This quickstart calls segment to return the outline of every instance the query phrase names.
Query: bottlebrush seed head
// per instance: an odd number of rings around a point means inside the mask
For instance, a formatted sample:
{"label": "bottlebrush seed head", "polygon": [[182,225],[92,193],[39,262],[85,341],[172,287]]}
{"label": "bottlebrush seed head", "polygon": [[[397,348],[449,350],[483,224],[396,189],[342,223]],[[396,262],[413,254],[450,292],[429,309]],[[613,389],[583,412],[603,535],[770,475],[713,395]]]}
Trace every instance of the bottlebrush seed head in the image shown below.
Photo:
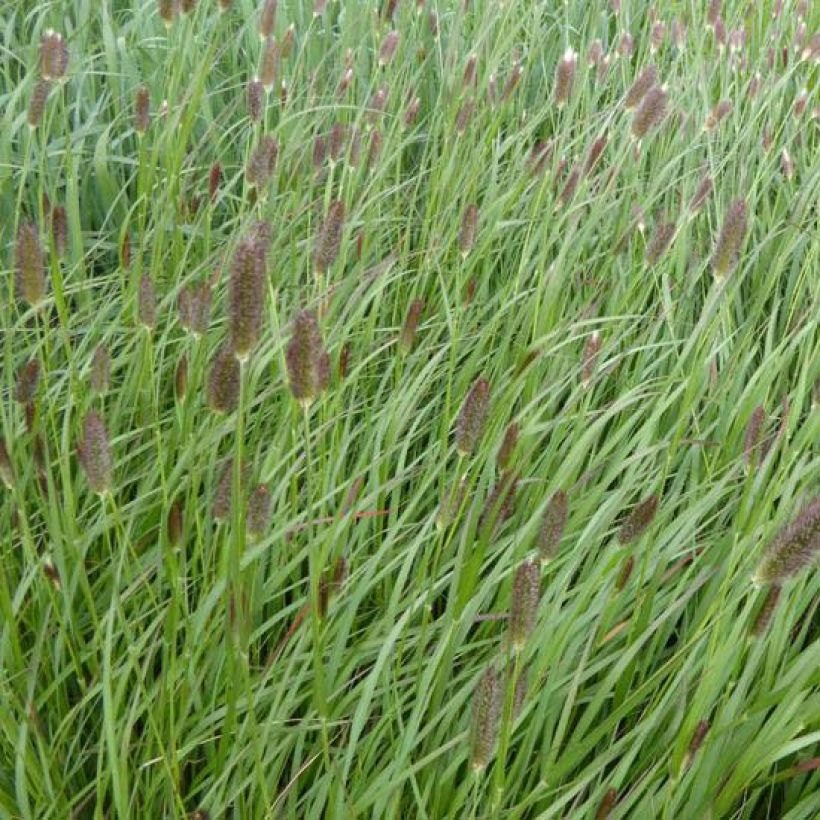
{"label": "bottlebrush seed head", "polygon": [[535,562],[525,561],[518,568],[515,574],[513,585],[509,625],[509,632],[511,644],[514,651],[518,652],[523,648],[535,625],[540,601],[540,568]]}
{"label": "bottlebrush seed head", "polygon": [[668,95],[666,89],[662,86],[656,86],[649,89],[643,97],[635,112],[632,123],[632,135],[637,140],[643,139],[649,132],[658,127],[666,116],[668,104]]}
{"label": "bottlebrush seed head", "polygon": [[213,361],[209,375],[207,386],[207,402],[209,407],[213,412],[226,414],[231,412],[236,408],[239,396],[240,380],[240,365],[229,344],[225,343],[218,351]]}
{"label": "bottlebrush seed head", "polygon": [[65,207],[56,204],[51,211],[51,231],[54,248],[58,258],[64,257],[67,248],[68,238],[68,232],[67,213]]}
{"label": "bottlebrush seed head", "polygon": [[760,585],[784,582],[812,564],[820,551],[820,496],[817,496],[800,512],[793,522],[782,529],[766,551],[753,576],[754,583]]}
{"label": "bottlebrush seed head", "polygon": [[722,0],[710,0],[707,10],[706,18],[708,27],[714,27],[717,21],[721,17],[722,7]]}
{"label": "bottlebrush seed head", "polygon": [[0,479],[9,490],[13,489],[15,482],[15,473],[9,452],[4,438],[0,436]]}
{"label": "bottlebrush seed head", "polygon": [[455,128],[457,135],[463,135],[467,129],[471,120],[475,106],[475,102],[472,98],[468,98],[463,103],[459,109],[456,117]]}
{"label": "bottlebrush seed head", "polygon": [[438,15],[435,11],[431,10],[428,16],[428,25],[431,36],[435,42],[439,36],[439,19]]}
{"label": "bottlebrush seed head", "polygon": [[520,62],[517,59],[514,63],[506,82],[500,98],[504,101],[511,97],[519,83],[523,73],[523,68]]}
{"label": "bottlebrush seed head", "polygon": [[367,164],[368,171],[373,172],[378,165],[383,145],[383,137],[382,133],[378,128],[374,128],[370,134],[370,143],[368,151]]}
{"label": "bottlebrush seed head", "polygon": [[67,45],[63,37],[58,33],[49,29],[43,34],[40,44],[40,73],[44,80],[60,81],[65,75],[67,70],[69,58]]}
{"label": "bottlebrush seed head", "polygon": [[587,155],[584,167],[584,174],[588,174],[592,172],[597,165],[608,143],[608,135],[605,133],[595,139],[591,145]]}
{"label": "bottlebrush seed head", "polygon": [[183,354],[179,360],[175,372],[175,394],[178,401],[183,401],[187,393],[188,375],[188,360],[187,356]]}
{"label": "bottlebrush seed head", "polygon": [[157,297],[154,285],[151,278],[148,274],[144,274],[140,279],[138,297],[138,313],[139,323],[144,327],[150,331],[154,329],[156,325],[157,311]]}
{"label": "bottlebrush seed head", "polygon": [[782,587],[777,584],[773,584],[768,587],[763,603],[754,620],[751,627],[751,633],[753,637],[760,637],[766,633],[768,629],[778,604],[782,591]]}
{"label": "bottlebrush seed head", "polygon": [[264,40],[272,36],[274,32],[275,28],[278,0],[264,0],[259,16],[258,29],[260,38]]}
{"label": "bottlebrush seed head", "polygon": [[557,65],[555,73],[554,88],[554,99],[555,103],[559,109],[563,107],[568,102],[571,95],[576,73],[578,58],[577,54],[573,49],[568,48]]}
{"label": "bottlebrush seed head", "polygon": [[747,207],[745,199],[739,198],[731,203],[725,215],[722,228],[718,237],[712,257],[712,268],[714,276],[717,280],[721,280],[737,266],[740,251],[747,231]]}
{"label": "bottlebrush seed head", "polygon": [[178,300],[178,312],[182,327],[197,337],[205,335],[209,327],[212,296],[211,282],[206,280],[198,285],[187,285],[181,290]]}
{"label": "bottlebrush seed head", "polygon": [[108,390],[110,382],[111,363],[109,354],[107,349],[104,345],[100,344],[96,347],[92,357],[90,375],[90,384],[93,391],[99,394],[103,394]]}
{"label": "bottlebrush seed head", "polygon": [[89,485],[93,492],[101,495],[110,491],[112,487],[112,479],[113,463],[106,426],[100,415],[94,411],[89,411],[85,417],[83,424],[83,437],[79,446],[79,460],[85,472]]}
{"label": "bottlebrush seed head", "polygon": [[766,413],[765,409],[762,405],[758,405],[754,409],[747,423],[744,433],[743,456],[747,468],[751,467],[753,462],[757,457],[762,443],[761,438],[762,429],[766,419]]}
{"label": "bottlebrush seed head", "polygon": [[617,799],[618,793],[615,788],[609,788],[605,793],[596,811],[595,820],[605,820],[610,814],[614,806]]}
{"label": "bottlebrush seed head", "polygon": [[456,424],[456,446],[460,455],[465,456],[472,454],[478,445],[483,435],[490,407],[490,382],[480,377],[472,385],[462,405]]}
{"label": "bottlebrush seed head", "polygon": [[179,5],[178,0],[158,0],[158,7],[159,15],[167,28],[172,27],[176,20],[179,12]]}
{"label": "bottlebrush seed head", "polygon": [[208,194],[210,202],[214,202],[217,196],[222,178],[222,167],[217,161],[210,167],[208,182]]}
{"label": "bottlebrush seed head", "polygon": [[234,354],[239,361],[245,361],[256,346],[261,335],[264,309],[266,276],[266,245],[252,237],[246,237],[241,241],[234,254],[228,288],[228,313],[230,333],[230,341]]}
{"label": "bottlebrush seed head", "polygon": [[586,58],[588,67],[591,68],[597,67],[599,63],[604,57],[604,50],[602,42],[600,39],[594,39],[591,43],[588,49]]}
{"label": "bottlebrush seed head", "polygon": [[181,10],[185,15],[190,14],[194,12],[197,4],[197,0],[181,0],[180,5]]}
{"label": "bottlebrush seed head", "polygon": [[23,405],[29,404],[35,400],[40,378],[40,366],[38,360],[32,359],[19,368],[16,374],[15,387],[15,400],[19,403]]}
{"label": "bottlebrush seed head", "polygon": [[289,58],[293,51],[295,44],[295,24],[291,23],[288,27],[283,37],[280,53],[281,59],[285,60]]}
{"label": "bottlebrush seed head", "polygon": [[618,55],[626,59],[630,59],[634,52],[634,40],[632,36],[629,32],[624,32],[621,36],[618,46]]}
{"label": "bottlebrush seed head", "polygon": [[585,389],[590,385],[596,373],[601,344],[601,340],[600,333],[596,330],[587,338],[582,355],[582,372],[581,385]]}
{"label": "bottlebrush seed head", "polygon": [[137,91],[135,96],[134,115],[134,128],[138,135],[143,135],[148,129],[150,125],[150,94],[147,86],[141,86]]}
{"label": "bottlebrush seed head", "polygon": [[261,81],[258,77],[254,77],[249,82],[247,86],[247,105],[249,118],[254,122],[260,122],[264,111],[265,101],[265,89]]}
{"label": "bottlebrush seed head", "polygon": [[345,218],[345,207],[342,201],[336,200],[330,206],[317,236],[314,252],[314,261],[315,269],[318,275],[325,275],[336,259],[340,250]]}
{"label": "bottlebrush seed head", "polygon": [[565,181],[559,196],[557,205],[565,206],[569,204],[573,199],[582,175],[582,166],[578,163],[574,163],[566,177]]}
{"label": "bottlebrush seed head", "polygon": [[279,148],[277,141],[271,136],[267,135],[262,137],[259,144],[252,153],[248,161],[245,174],[246,180],[249,186],[261,189],[267,186],[272,176],[278,158]]}
{"label": "bottlebrush seed head", "polygon": [[463,503],[466,493],[467,486],[466,481],[462,478],[454,481],[452,485],[442,494],[439,505],[436,518],[436,525],[439,530],[444,530],[454,522]]}
{"label": "bottlebrush seed head", "polygon": [[[218,520],[228,520],[231,516],[232,508],[234,459],[231,455],[223,462],[219,480],[214,493],[212,510],[214,518]],[[249,476],[249,465],[241,461],[240,466],[240,494]]]}
{"label": "bottlebrush seed head", "polygon": [[373,93],[369,101],[367,107],[367,114],[368,122],[373,126],[385,109],[388,97],[389,90],[387,85],[383,85]]}
{"label": "bottlebrush seed head", "polygon": [[513,421],[507,428],[501,445],[496,456],[496,464],[499,470],[505,470],[509,466],[515,451],[517,445],[519,434],[519,425]]}
{"label": "bottlebrush seed head", "polygon": [[542,566],[554,558],[558,551],[564,532],[568,516],[568,497],[563,489],[559,489],[551,496],[544,513],[538,534],[537,543],[539,556]]}
{"label": "bottlebrush seed head", "polygon": [[254,489],[249,498],[246,525],[249,535],[256,538],[262,537],[267,531],[270,523],[272,508],[272,495],[267,485],[261,484]]}
{"label": "bottlebrush seed head", "polygon": [[398,341],[398,348],[401,355],[406,355],[412,350],[415,340],[418,327],[425,305],[424,301],[420,299],[416,299],[411,304],[407,312]]}
{"label": "bottlebrush seed head", "polygon": [[286,350],[286,362],[291,391],[295,399],[306,409],[329,385],[330,368],[329,357],[324,345],[315,312],[303,309],[294,319],[292,336]]}
{"label": "bottlebrush seed head", "polygon": [[34,308],[38,307],[45,298],[47,289],[43,251],[37,228],[32,222],[21,222],[18,228],[15,253],[16,290],[17,296]]}
{"label": "bottlebrush seed head", "polygon": [[184,535],[184,518],[182,502],[177,499],[172,503],[168,513],[166,527],[168,542],[171,547],[177,547],[182,543]]}
{"label": "bottlebrush seed head", "polygon": [[615,589],[619,592],[623,590],[632,574],[634,567],[634,556],[628,555],[622,563],[621,568],[615,584]]}
{"label": "bottlebrush seed head", "polygon": [[645,256],[648,265],[653,266],[662,258],[672,243],[676,230],[676,223],[673,221],[667,222],[661,221],[655,224],[646,249]]}
{"label": "bottlebrush seed head", "polygon": [[278,72],[279,52],[277,43],[274,38],[270,37],[264,41],[261,56],[260,65],[259,80],[267,93],[271,92],[275,84]]}
{"label": "bottlebrush seed head", "polygon": [[400,36],[398,31],[392,30],[387,33],[383,39],[379,49],[378,60],[379,66],[383,68],[390,64],[395,56],[398,47]]}
{"label": "bottlebrush seed head", "polygon": [[513,472],[505,471],[496,482],[484,505],[479,522],[479,537],[489,538],[494,535],[498,527],[514,515],[518,478]]}
{"label": "bottlebrush seed head", "polygon": [[661,20],[655,20],[652,24],[650,30],[650,52],[654,54],[663,46],[666,34],[666,26]]}
{"label": "bottlebrush seed head", "polygon": [[474,246],[477,232],[479,217],[479,212],[476,204],[472,203],[465,208],[462,216],[461,225],[458,240],[459,248],[462,258],[466,258]]}
{"label": "bottlebrush seed head", "polygon": [[633,542],[646,532],[656,515],[659,499],[657,495],[652,494],[636,505],[623,522],[618,533],[618,540],[623,546]]}
{"label": "bottlebrush seed head", "polygon": [[625,95],[624,106],[627,110],[631,110],[637,107],[650,89],[654,87],[657,81],[657,70],[655,66],[650,64],[644,67],[635,79]]}
{"label": "bottlebrush seed head", "polygon": [[36,83],[31,96],[27,113],[27,121],[30,128],[35,129],[41,124],[45,110],[46,103],[51,89],[51,81],[46,79],[40,79]]}
{"label": "bottlebrush seed head", "polygon": [[713,181],[710,175],[705,174],[702,178],[692,198],[690,205],[690,211],[694,214],[699,212],[710,195],[713,189]]}
{"label": "bottlebrush seed head", "polygon": [[477,54],[470,54],[466,62],[462,77],[462,87],[466,89],[467,88],[475,85],[477,69]]}
{"label": "bottlebrush seed head", "polygon": [[693,733],[683,764],[683,768],[686,769],[690,766],[694,757],[702,745],[710,728],[709,722],[705,720],[700,720]]}
{"label": "bottlebrush seed head", "polygon": [[482,676],[473,696],[473,709],[471,739],[470,764],[473,771],[478,773],[484,770],[492,757],[497,737],[502,704],[502,693],[497,671],[491,664]]}
{"label": "bottlebrush seed head", "polygon": [[419,96],[414,96],[408,101],[403,118],[403,124],[406,129],[411,128],[415,122],[421,106],[421,100]]}
{"label": "bottlebrush seed head", "polygon": [[712,131],[732,112],[732,102],[728,99],[724,99],[715,105],[708,115],[703,128],[707,131]]}

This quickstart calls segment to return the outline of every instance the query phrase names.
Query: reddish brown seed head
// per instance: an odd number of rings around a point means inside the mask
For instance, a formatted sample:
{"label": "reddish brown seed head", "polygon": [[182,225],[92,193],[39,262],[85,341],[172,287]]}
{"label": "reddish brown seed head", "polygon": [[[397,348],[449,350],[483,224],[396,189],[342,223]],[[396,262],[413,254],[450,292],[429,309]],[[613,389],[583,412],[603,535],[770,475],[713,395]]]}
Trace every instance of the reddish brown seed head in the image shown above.
{"label": "reddish brown seed head", "polygon": [[318,233],[314,250],[314,261],[315,269],[318,275],[324,275],[336,260],[340,250],[344,226],[345,214],[345,206],[341,200],[335,200],[330,206]]}
{"label": "reddish brown seed head", "polygon": [[94,492],[101,495],[110,491],[112,486],[112,476],[113,464],[107,430],[104,422],[100,415],[94,411],[89,411],[85,417],[83,424],[83,435],[79,447],[79,460],[86,474],[89,485]]}
{"label": "reddish brown seed head", "polygon": [[419,323],[424,309],[425,304],[422,299],[416,299],[411,304],[407,312],[398,341],[398,348],[401,355],[407,355],[413,348]]}
{"label": "reddish brown seed head", "polygon": [[709,113],[704,124],[705,131],[713,131],[731,112],[733,107],[730,99],[724,99],[716,104]]}
{"label": "reddish brown seed head", "polygon": [[46,79],[40,79],[36,83],[31,96],[27,112],[27,120],[29,127],[33,129],[38,127],[42,122],[48,97],[51,89],[51,81]]}
{"label": "reddish brown seed head", "polygon": [[175,499],[172,503],[167,515],[166,531],[169,545],[172,547],[177,547],[182,543],[184,536],[184,516],[182,503],[179,499]]}
{"label": "reddish brown seed head", "polygon": [[466,89],[467,88],[475,85],[477,69],[477,54],[470,54],[466,62],[462,76],[462,87]]}
{"label": "reddish brown seed head", "polygon": [[525,561],[518,568],[515,574],[512,593],[509,623],[509,634],[512,647],[514,651],[520,651],[524,646],[535,625],[540,599],[540,568],[535,562]]}
{"label": "reddish brown seed head", "polygon": [[635,79],[626,94],[624,101],[624,107],[628,110],[636,108],[649,90],[654,87],[657,81],[657,70],[655,66],[650,64],[644,67]]}
{"label": "reddish brown seed head", "polygon": [[458,239],[459,248],[462,258],[466,258],[474,246],[478,227],[479,215],[478,206],[474,203],[470,203],[463,212]]}
{"label": "reddish brown seed head", "polygon": [[491,664],[482,676],[473,697],[470,763],[472,770],[477,773],[485,770],[492,756],[498,733],[499,720],[502,708],[502,689],[496,669]]}
{"label": "reddish brown seed head", "polygon": [[68,240],[68,226],[67,213],[65,207],[61,205],[55,205],[51,211],[51,233],[55,251],[59,259],[64,256],[67,248]]}
{"label": "reddish brown seed head", "polygon": [[629,32],[624,32],[621,36],[618,46],[618,52],[619,56],[630,59],[634,52],[634,40],[632,36]]}
{"label": "reddish brown seed head", "polygon": [[262,330],[265,296],[267,244],[264,240],[258,240],[254,235],[242,239],[234,254],[228,286],[228,310],[230,341],[234,354],[239,361],[245,361],[258,343]]}
{"label": "reddish brown seed head", "polygon": [[473,454],[483,435],[490,407],[490,382],[480,377],[472,385],[461,408],[456,425],[456,444],[458,452],[463,456]]}
{"label": "reddish brown seed head", "polygon": [[618,592],[622,591],[628,582],[632,574],[634,567],[634,556],[630,555],[625,557],[622,563],[620,571],[615,583],[615,588]]}
{"label": "reddish brown seed head", "polygon": [[731,203],[725,215],[722,227],[715,246],[711,263],[714,276],[717,280],[721,280],[737,266],[740,252],[747,230],[747,206],[744,198],[738,198]]}
{"label": "reddish brown seed head", "polygon": [[484,504],[479,522],[479,538],[492,538],[500,526],[512,517],[515,511],[516,497],[518,485],[518,478],[516,474],[510,471],[504,471],[494,485]]}
{"label": "reddish brown seed head", "polygon": [[276,41],[273,37],[268,37],[263,44],[260,61],[259,80],[266,92],[270,93],[274,87],[278,73],[279,53],[279,49]]}
{"label": "reddish brown seed head", "polygon": [[330,367],[329,357],[324,345],[316,314],[309,310],[302,310],[294,319],[291,339],[286,349],[286,363],[291,391],[295,399],[305,408],[309,407],[329,385]]}
{"label": "reddish brown seed head", "polygon": [[181,0],[180,5],[181,10],[185,15],[190,14],[194,12],[197,4],[197,0]]}
{"label": "reddish brown seed head", "polygon": [[541,563],[545,564],[552,560],[558,552],[565,528],[568,516],[568,498],[564,490],[558,489],[552,496],[546,507],[539,530],[537,541],[538,552]]}
{"label": "reddish brown seed head", "polygon": [[631,130],[634,138],[640,140],[646,137],[649,132],[658,127],[666,116],[668,105],[668,98],[667,91],[662,87],[656,86],[649,89],[643,97],[634,114]]}
{"label": "reddish brown seed head", "polygon": [[744,461],[747,467],[751,467],[753,462],[759,457],[760,448],[762,443],[761,435],[766,418],[766,413],[765,409],[761,404],[754,408],[744,430],[743,455]]}
{"label": "reddish brown seed head", "polygon": [[767,549],[753,576],[754,583],[760,585],[784,582],[815,562],[820,551],[820,496],[817,496],[803,509],[793,521],[782,529]]}
{"label": "reddish brown seed head", "polygon": [[147,86],[141,86],[137,91],[135,96],[134,113],[134,128],[138,135],[143,135],[148,129],[150,125],[150,94]]}
{"label": "reddish brown seed head", "polygon": [[140,324],[150,331],[156,327],[157,311],[157,296],[153,281],[149,274],[144,274],[140,280],[138,294],[138,319]]}
{"label": "reddish brown seed head", "polygon": [[390,64],[394,58],[399,44],[400,36],[398,31],[392,30],[387,33],[383,39],[379,49],[378,60],[380,67],[384,67]]}
{"label": "reddish brown seed head", "polygon": [[270,523],[272,508],[272,494],[266,484],[260,484],[253,490],[248,501],[248,508],[246,522],[247,532],[254,538],[262,537],[267,531]]}
{"label": "reddish brown seed head", "polygon": [[763,603],[754,620],[751,627],[751,634],[755,637],[760,637],[766,633],[768,629],[778,604],[782,591],[782,587],[777,584],[773,584],[768,587]]}
{"label": "reddish brown seed head", "polygon": [[253,151],[248,161],[245,172],[245,177],[249,186],[259,189],[265,188],[271,180],[279,154],[279,147],[275,138],[269,135],[264,135]]}
{"label": "reddish brown seed head", "polygon": [[246,93],[246,98],[249,118],[254,122],[260,122],[262,118],[265,106],[265,89],[259,77],[254,77],[248,82]]}
{"label": "reddish brown seed head", "polygon": [[601,338],[600,333],[596,330],[591,333],[587,338],[582,355],[582,369],[581,386],[586,389],[590,385],[596,374],[601,344]]}
{"label": "reddish brown seed head", "polygon": [[45,298],[47,288],[44,255],[37,227],[31,222],[21,222],[18,228],[15,252],[15,267],[17,296],[33,307],[39,306]]}
{"label": "reddish brown seed head", "polygon": [[374,128],[370,134],[370,142],[368,150],[367,167],[370,172],[374,171],[378,166],[379,161],[381,154],[384,140],[382,132],[378,128]]}
{"label": "reddish brown seed head", "polygon": [[568,48],[564,53],[556,67],[554,83],[554,101],[558,108],[562,108],[569,101],[573,88],[577,66],[578,56],[574,49]]}
{"label": "reddish brown seed head", "polygon": [[69,57],[67,44],[62,36],[58,33],[49,29],[43,34],[40,44],[40,72],[43,79],[48,80],[58,81],[64,77],[67,70]]}
{"label": "reddish brown seed head", "polygon": [[210,320],[210,314],[212,298],[212,289],[210,281],[207,280],[197,285],[186,285],[180,292],[178,300],[178,310],[180,322],[183,328],[189,331],[196,337],[203,336],[207,332]]}
{"label": "reddish brown seed head", "polygon": [[623,546],[635,541],[646,532],[654,519],[657,511],[659,500],[658,495],[652,494],[637,504],[625,518],[618,532],[618,540]]}
{"label": "reddish brown seed head", "polygon": [[694,214],[699,212],[710,195],[713,189],[713,180],[707,172],[701,179],[690,203],[690,211]]}
{"label": "reddish brown seed head", "polygon": [[609,136],[605,133],[597,137],[590,146],[586,159],[584,167],[584,174],[589,174],[594,170],[607,146]]}
{"label": "reddish brown seed head", "polygon": [[225,414],[233,411],[236,407],[239,399],[240,377],[240,365],[229,344],[225,343],[217,352],[214,358],[209,375],[207,385],[207,403],[212,412]]}
{"label": "reddish brown seed head", "polygon": [[459,109],[456,117],[455,128],[457,135],[463,135],[469,126],[475,107],[475,101],[471,96],[463,102]]}
{"label": "reddish brown seed head", "polygon": [[158,0],[158,12],[166,27],[169,28],[175,23],[179,13],[179,0]]}
{"label": "reddish brown seed head", "polygon": [[175,371],[175,394],[178,401],[183,401],[187,393],[188,377],[188,357],[183,353],[178,362]]}
{"label": "reddish brown seed head", "polygon": [[24,405],[31,403],[36,397],[40,379],[40,366],[37,359],[31,359],[20,367],[16,372],[14,397],[17,402]]}
{"label": "reddish brown seed head", "polygon": [[519,434],[519,425],[513,422],[508,425],[503,439],[496,456],[496,464],[499,470],[503,470],[507,469],[511,462],[517,445]]}
{"label": "reddish brown seed head", "polygon": [[656,52],[662,47],[666,36],[666,26],[661,20],[655,20],[652,24],[650,30],[650,52],[654,54]]}
{"label": "reddish brown seed head", "polygon": [[210,201],[214,202],[218,193],[222,178],[222,168],[219,162],[212,163],[209,173],[208,182],[208,196]]}
{"label": "reddish brown seed head", "polygon": [[617,799],[618,793],[615,788],[609,788],[602,798],[595,815],[595,820],[606,820],[609,816],[614,806]]}
{"label": "reddish brown seed head", "polygon": [[676,223],[673,221],[659,221],[654,226],[647,245],[645,253],[646,261],[648,265],[653,266],[659,262],[671,245],[676,232]]}
{"label": "reddish brown seed head", "polygon": [[275,28],[278,0],[263,0],[262,6],[259,14],[258,29],[260,38],[264,40],[272,36],[274,32]]}

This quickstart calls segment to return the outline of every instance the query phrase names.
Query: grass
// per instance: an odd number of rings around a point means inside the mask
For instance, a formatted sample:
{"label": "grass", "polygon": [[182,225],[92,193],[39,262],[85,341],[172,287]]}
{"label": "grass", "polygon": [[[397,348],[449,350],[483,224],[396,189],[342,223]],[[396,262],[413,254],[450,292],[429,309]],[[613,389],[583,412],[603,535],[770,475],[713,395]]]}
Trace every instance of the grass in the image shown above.
{"label": "grass", "polygon": [[[804,20],[792,0],[775,20],[772,4],[723,0],[725,28],[747,32],[740,50],[719,47],[702,3],[624,1],[617,17],[609,3],[452,2],[398,3],[391,21],[370,2],[332,2],[316,17],[309,2],[280,2],[274,29],[280,61],[259,122],[250,119],[246,94],[262,54],[256,0],[201,1],[166,28],[153,0],[5,2],[0,20],[0,325],[2,336],[0,430],[8,455],[0,509],[0,817],[421,817],[811,818],[820,814],[820,576],[811,568],[786,580],[767,628],[752,632],[767,593],[750,581],[768,544],[820,490],[820,267],[817,54],[809,54],[817,7]],[[207,400],[211,364],[240,321],[252,348],[228,394],[228,412],[212,413]],[[666,107],[638,143],[623,97],[649,63],[668,92]],[[69,52],[68,71],[52,83],[39,124],[28,126],[29,106],[41,73],[37,50],[47,28],[62,33]],[[48,291],[38,305],[15,280],[18,230],[33,223],[42,243]],[[105,422],[113,468],[95,494],[77,453],[92,410]],[[538,553],[543,518],[557,490],[566,492],[568,517],[553,557],[515,573]],[[201,334],[187,333],[178,308],[184,289],[213,282],[213,307]],[[288,375],[294,316],[305,308],[316,316],[321,339],[303,343],[300,372]],[[260,536],[245,531],[246,500],[260,484],[270,493],[272,515]],[[247,269],[247,289],[227,297],[240,241],[264,271]],[[278,142],[275,167],[256,161],[252,187],[244,169],[265,134]],[[32,360],[40,365],[36,393],[16,402],[18,372]],[[91,390],[92,362],[100,345],[110,354],[110,385]],[[486,420],[462,403],[480,378],[490,385]],[[556,65],[578,52],[573,75],[553,99]],[[502,474],[496,455],[513,421],[520,434]],[[151,119],[144,130],[133,114],[139,88],[148,90]],[[714,184],[698,210],[690,204],[706,173]],[[591,67],[586,57],[595,38],[610,62]],[[725,99],[732,110],[706,131],[707,115]],[[674,15],[688,25],[680,49],[671,38]],[[295,377],[315,400],[296,402],[289,387]],[[607,142],[591,170],[585,160],[602,134]],[[53,207],[64,207],[65,231],[52,231]],[[622,32],[632,33],[634,54],[618,55]],[[469,413],[473,445],[457,448]],[[401,328],[416,299],[417,331]],[[148,283],[156,292],[156,322],[150,321]],[[251,313],[263,301],[258,340]]]}

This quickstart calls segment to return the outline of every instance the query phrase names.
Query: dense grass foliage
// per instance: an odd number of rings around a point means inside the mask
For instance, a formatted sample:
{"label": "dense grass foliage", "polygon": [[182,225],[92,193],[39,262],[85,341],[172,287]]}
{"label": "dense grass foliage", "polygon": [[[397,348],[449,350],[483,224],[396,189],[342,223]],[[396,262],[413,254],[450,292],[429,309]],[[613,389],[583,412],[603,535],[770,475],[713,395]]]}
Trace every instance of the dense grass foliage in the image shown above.
{"label": "dense grass foliage", "polygon": [[0,817],[463,818],[808,818],[820,815],[820,447],[819,7],[805,2],[427,0],[260,3],[256,0],[4,0],[0,17],[0,333]]}

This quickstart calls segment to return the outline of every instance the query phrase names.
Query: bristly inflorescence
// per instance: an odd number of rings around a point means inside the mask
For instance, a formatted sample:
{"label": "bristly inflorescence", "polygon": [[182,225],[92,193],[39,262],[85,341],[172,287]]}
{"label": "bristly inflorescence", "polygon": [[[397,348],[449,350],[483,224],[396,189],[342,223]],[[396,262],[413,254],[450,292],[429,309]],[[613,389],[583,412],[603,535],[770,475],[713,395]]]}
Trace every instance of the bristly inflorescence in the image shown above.
{"label": "bristly inflorescence", "polygon": [[266,278],[267,241],[252,235],[243,238],[235,251],[231,267],[228,289],[228,310],[230,341],[234,354],[239,361],[246,361],[261,337],[264,311]]}
{"label": "bristly inflorescence", "polygon": [[623,522],[618,532],[618,540],[623,546],[633,542],[646,532],[655,517],[658,508],[659,498],[656,494],[652,494],[641,501],[632,509]]}
{"label": "bristly inflorescence", "polygon": [[46,297],[46,284],[45,263],[39,233],[33,222],[22,222],[18,228],[15,255],[16,289],[17,295],[32,307],[38,307]]}
{"label": "bristly inflorescence", "polygon": [[492,756],[497,738],[499,721],[502,704],[502,690],[497,671],[491,664],[483,674],[473,695],[473,713],[471,737],[470,765],[474,772],[481,772],[486,768]]}
{"label": "bristly inflorescence", "polygon": [[523,648],[535,625],[540,599],[540,569],[538,564],[532,561],[524,561],[517,569],[514,577],[509,622],[509,635],[512,648],[517,652]]}
{"label": "bristly inflorescence", "polygon": [[537,544],[539,556],[542,565],[552,560],[558,552],[568,517],[568,497],[564,490],[558,489],[551,497],[544,512],[537,539]]}
{"label": "bristly inflorescence", "polygon": [[298,313],[293,322],[293,332],[285,354],[290,387],[294,398],[305,408],[309,407],[328,387],[330,375],[330,364],[329,357],[324,345],[316,314],[309,310],[303,310]]}
{"label": "bristly inflorescence", "polygon": [[753,580],[757,585],[782,583],[808,567],[815,562],[820,551],[820,496],[817,496],[802,510],[792,522],[782,529],[767,549],[754,574]]}
{"label": "bristly inflorescence", "polygon": [[217,413],[230,413],[235,409],[238,403],[240,384],[240,365],[234,354],[229,343],[224,343],[217,352],[212,363],[207,382],[207,402],[210,409]]}
{"label": "bristly inflorescence", "polygon": [[491,391],[489,381],[480,377],[472,385],[463,403],[456,425],[456,444],[458,452],[462,455],[469,455],[473,453],[478,445],[483,435],[489,410],[490,398]]}
{"label": "bristly inflorescence", "polygon": [[335,261],[340,250],[345,218],[345,207],[342,201],[336,199],[330,206],[317,236],[314,252],[314,263],[317,276],[324,276]]}
{"label": "bristly inflorescence", "polygon": [[90,488],[96,493],[101,495],[111,491],[112,483],[113,461],[106,426],[101,416],[96,411],[90,411],[86,414],[83,424],[83,435],[78,448],[80,462],[84,469]]}
{"label": "bristly inflorescence", "polygon": [[738,198],[732,202],[726,212],[721,230],[715,245],[711,263],[714,276],[716,280],[720,281],[736,267],[741,249],[747,230],[747,206],[744,198]]}

